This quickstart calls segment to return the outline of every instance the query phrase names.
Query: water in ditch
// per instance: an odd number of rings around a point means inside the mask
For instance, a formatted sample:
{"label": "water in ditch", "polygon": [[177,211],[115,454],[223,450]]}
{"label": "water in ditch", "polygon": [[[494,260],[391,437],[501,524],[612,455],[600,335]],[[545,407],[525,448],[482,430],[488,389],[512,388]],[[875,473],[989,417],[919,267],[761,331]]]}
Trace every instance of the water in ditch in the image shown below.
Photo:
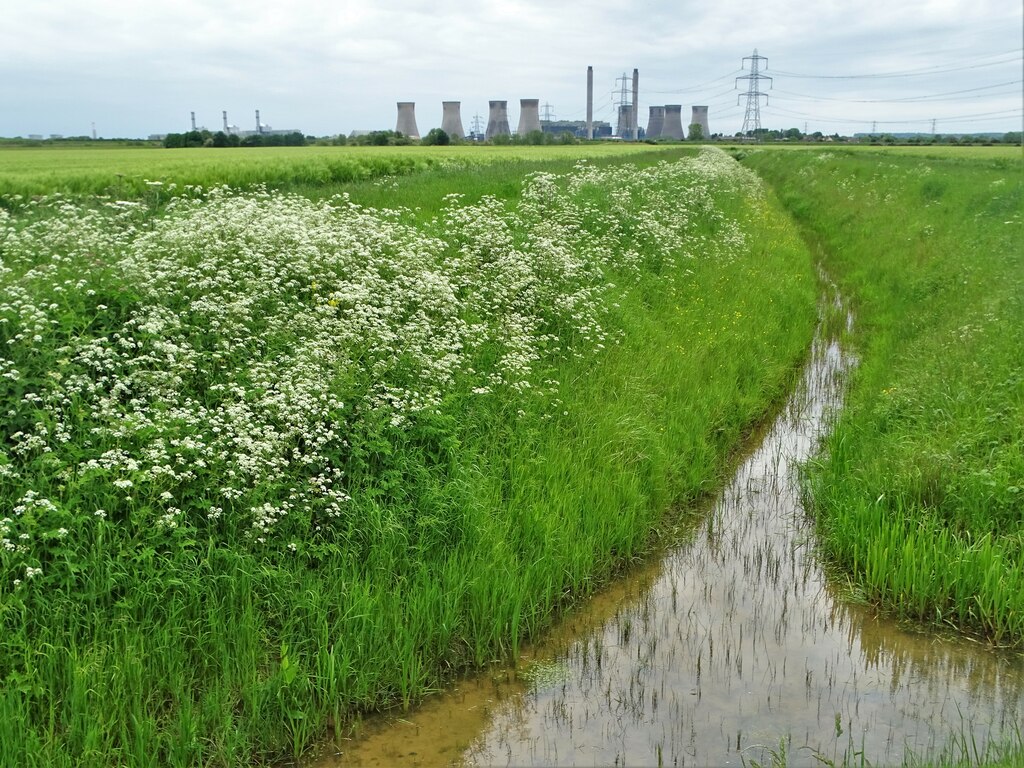
{"label": "water in ditch", "polygon": [[1020,741],[1024,718],[1024,659],[963,640],[915,631],[838,597],[827,583],[815,551],[811,525],[801,504],[795,467],[812,455],[841,401],[843,379],[852,362],[835,339],[817,338],[802,380],[776,420],[707,513],[698,533],[574,612],[538,646],[526,650],[515,668],[496,669],[468,678],[404,716],[365,724],[358,740],[341,740],[322,766],[569,766],[654,765],[683,766],[772,764],[773,759],[792,766],[901,764],[908,755],[970,757],[983,754],[990,742]]}

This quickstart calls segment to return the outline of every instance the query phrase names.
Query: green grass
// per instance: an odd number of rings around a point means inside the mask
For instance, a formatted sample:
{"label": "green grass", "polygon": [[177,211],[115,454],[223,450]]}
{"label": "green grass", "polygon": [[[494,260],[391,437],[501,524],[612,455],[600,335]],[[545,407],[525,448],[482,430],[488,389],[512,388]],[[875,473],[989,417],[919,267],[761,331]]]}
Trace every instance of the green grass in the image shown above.
{"label": "green grass", "polygon": [[[490,165],[480,188],[458,168],[408,176],[383,192],[396,214],[278,194],[190,195],[151,211],[59,202],[1,212],[3,397],[10,406],[0,445],[0,494],[15,511],[0,524],[0,646],[0,765],[236,765],[294,757],[365,710],[408,705],[462,668],[511,657],[567,604],[588,594],[652,545],[694,502],[720,485],[743,438],[780,401],[805,355],[815,318],[816,278],[810,254],[777,203],[736,166],[708,154],[659,166],[659,153],[611,163],[593,161],[565,173],[522,176],[543,166],[502,161]],[[369,182],[348,188],[351,201],[373,201],[382,187]],[[297,191],[317,199],[317,188],[303,181]]]}
{"label": "green grass", "polygon": [[855,340],[862,356],[844,412],[827,445],[827,456],[808,468],[808,488],[824,545],[835,566],[850,576],[865,596],[896,614],[981,635],[996,645],[1024,646],[1024,267],[1022,203],[1024,180],[1021,159],[972,157],[968,151],[925,157],[903,151],[748,152],[744,161],[768,179],[820,249],[825,266],[855,307]]}
{"label": "green grass", "polygon": [[[621,143],[533,147],[460,146],[456,147],[307,147],[198,149],[128,148],[22,148],[0,147],[0,205],[5,197],[47,195],[57,192],[74,196],[97,195],[126,200],[181,193],[186,185],[248,187],[260,184],[280,190],[301,186],[316,188],[448,167],[471,168],[504,161],[545,162],[554,159],[606,158],[652,153],[651,146]],[[164,188],[158,190],[145,182],[162,182]]]}

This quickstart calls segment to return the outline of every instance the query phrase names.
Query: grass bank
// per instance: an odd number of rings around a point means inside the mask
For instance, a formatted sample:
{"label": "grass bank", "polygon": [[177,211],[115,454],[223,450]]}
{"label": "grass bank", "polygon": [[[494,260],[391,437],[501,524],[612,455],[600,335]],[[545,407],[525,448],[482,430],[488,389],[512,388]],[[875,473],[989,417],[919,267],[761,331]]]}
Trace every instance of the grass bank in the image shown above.
{"label": "grass bank", "polygon": [[436,187],[393,188],[389,210],[359,206],[351,196],[315,201],[294,194],[195,191],[169,202],[156,217],[137,207],[43,201],[21,217],[0,211],[0,394],[8,407],[0,438],[0,662],[0,765],[234,765],[292,757],[360,711],[410,703],[458,668],[508,656],[545,626],[559,607],[589,592],[650,545],[690,502],[720,484],[738,442],[784,392],[811,338],[817,286],[810,256],[786,218],[752,175],[715,151],[668,163],[582,164],[566,172],[523,175],[520,165],[493,170],[496,191],[515,185],[516,195],[436,198]]}
{"label": "grass bank", "polygon": [[898,615],[982,635],[996,645],[1024,646],[1024,269],[1022,206],[1024,202],[1024,174],[1020,157],[976,157],[961,152],[923,157],[888,151],[765,152],[747,151],[744,162],[767,179],[821,250],[821,258],[854,307],[857,320],[854,337],[862,359],[851,385],[846,408],[827,446],[827,457],[808,468],[808,488],[825,550],[859,595]]}

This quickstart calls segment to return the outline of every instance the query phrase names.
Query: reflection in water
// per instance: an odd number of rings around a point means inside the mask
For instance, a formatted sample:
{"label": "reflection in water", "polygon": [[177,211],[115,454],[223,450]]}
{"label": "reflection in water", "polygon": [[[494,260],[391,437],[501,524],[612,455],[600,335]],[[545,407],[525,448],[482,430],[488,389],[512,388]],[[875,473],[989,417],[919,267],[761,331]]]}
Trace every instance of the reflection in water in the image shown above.
{"label": "reflection in water", "polygon": [[830,592],[810,539],[811,527],[801,506],[795,465],[811,456],[841,399],[841,383],[850,361],[836,342],[817,340],[802,383],[757,450],[743,463],[708,515],[699,535],[574,617],[531,655],[537,660],[523,670],[473,679],[347,750],[340,765],[739,765],[744,761],[766,762],[784,750],[789,765],[820,765],[822,760],[898,764],[907,753],[934,754],[965,738],[971,749],[983,750],[988,740],[1014,734],[1024,716],[1024,664],[1018,656],[999,656],[977,645],[907,631],[863,608],[842,603]]}

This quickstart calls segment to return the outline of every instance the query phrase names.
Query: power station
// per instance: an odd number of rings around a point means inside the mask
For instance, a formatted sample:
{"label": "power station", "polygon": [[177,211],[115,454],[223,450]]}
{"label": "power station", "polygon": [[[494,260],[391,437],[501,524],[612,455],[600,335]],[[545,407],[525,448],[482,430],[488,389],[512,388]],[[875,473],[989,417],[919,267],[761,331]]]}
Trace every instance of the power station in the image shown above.
{"label": "power station", "polygon": [[[243,138],[256,135],[271,135],[278,136],[291,135],[304,132],[297,128],[281,129],[274,129],[270,126],[261,122],[260,109],[255,109],[255,130],[243,130],[237,125],[229,124],[227,110],[222,110],[222,123],[221,132],[228,136],[237,136]],[[196,114],[193,110],[190,114],[191,131],[207,131],[204,126],[197,126]]]}
{"label": "power station", "polygon": [[418,139],[420,136],[417,126],[415,116],[415,102],[397,102],[398,115],[397,117],[396,132],[408,137]]}
{"label": "power station", "polygon": [[520,118],[516,135],[525,136],[529,133],[541,130],[541,126],[539,112],[539,99],[520,99]]}
{"label": "power station", "polygon": [[[698,125],[703,139],[711,138],[707,106],[693,105],[689,123],[685,127],[682,118],[682,105],[650,105],[646,129],[640,128],[639,69],[634,67],[631,76],[624,73],[617,80],[617,90],[612,97],[616,118],[614,129],[608,122],[594,120],[594,67],[588,65],[586,75],[586,121],[554,120],[550,104],[545,104],[545,114],[540,116],[540,98],[521,98],[517,134],[523,136],[537,132],[560,135],[568,133],[578,138],[616,138],[635,142],[643,138],[681,140],[687,138],[687,126]],[[512,135],[507,100],[490,100],[485,131],[480,131],[480,115],[475,116],[474,130],[468,137],[477,140]],[[754,57],[746,57],[743,61],[751,61],[751,75],[739,79],[750,80],[745,127],[759,128],[759,97],[767,95],[758,91],[759,81],[771,79],[759,74],[759,64],[765,60],[754,51]],[[276,130],[261,121],[260,110],[256,109],[254,130],[243,130],[229,122],[227,110],[222,111],[222,132],[228,136],[278,135],[303,133],[296,129]],[[462,119],[460,101],[442,101],[441,130],[458,140],[467,138]],[[415,113],[416,103],[412,101],[398,101],[395,132],[412,139],[421,139]],[[192,131],[205,130],[197,127],[196,114],[193,110],[190,114]]]}
{"label": "power station", "polygon": [[708,123],[708,106],[693,106],[690,124],[700,126],[702,138],[707,139],[711,137],[710,129]]}
{"label": "power station", "polygon": [[461,102],[455,101],[445,101],[441,103],[443,111],[441,129],[451,136],[458,138],[465,138],[465,133],[463,127],[461,116]]}
{"label": "power station", "polygon": [[487,126],[485,132],[485,139],[488,140],[500,135],[511,135],[508,119],[507,108],[507,101],[501,100],[493,100],[489,102],[489,114]]}

